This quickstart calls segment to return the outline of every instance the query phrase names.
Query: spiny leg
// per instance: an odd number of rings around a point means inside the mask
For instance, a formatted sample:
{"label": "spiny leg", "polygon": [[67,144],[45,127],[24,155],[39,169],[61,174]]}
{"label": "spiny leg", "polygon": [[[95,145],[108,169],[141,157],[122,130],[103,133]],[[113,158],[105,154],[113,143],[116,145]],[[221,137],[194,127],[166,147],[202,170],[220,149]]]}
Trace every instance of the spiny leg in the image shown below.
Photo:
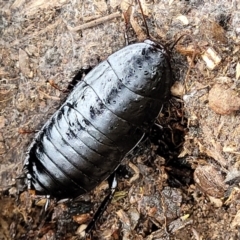
{"label": "spiny leg", "polygon": [[86,231],[86,234],[90,234],[93,229],[94,228],[96,223],[100,218],[102,216],[108,205],[111,201],[113,197],[116,190],[117,184],[116,172],[113,172],[108,179],[108,183],[110,188],[110,192],[105,198],[99,207],[94,215],[93,219],[91,221],[88,225],[85,231]]}

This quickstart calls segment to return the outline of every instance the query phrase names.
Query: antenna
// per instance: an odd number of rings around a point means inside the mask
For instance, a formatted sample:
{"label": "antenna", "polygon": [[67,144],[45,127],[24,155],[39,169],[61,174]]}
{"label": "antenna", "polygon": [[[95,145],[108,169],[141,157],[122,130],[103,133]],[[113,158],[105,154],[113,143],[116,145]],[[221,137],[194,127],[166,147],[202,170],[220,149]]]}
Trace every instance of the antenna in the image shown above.
{"label": "antenna", "polygon": [[140,8],[143,18],[146,29],[147,36],[150,37],[148,28],[146,20],[144,16],[144,15],[142,7],[140,0],[137,0],[138,4],[139,4]]}

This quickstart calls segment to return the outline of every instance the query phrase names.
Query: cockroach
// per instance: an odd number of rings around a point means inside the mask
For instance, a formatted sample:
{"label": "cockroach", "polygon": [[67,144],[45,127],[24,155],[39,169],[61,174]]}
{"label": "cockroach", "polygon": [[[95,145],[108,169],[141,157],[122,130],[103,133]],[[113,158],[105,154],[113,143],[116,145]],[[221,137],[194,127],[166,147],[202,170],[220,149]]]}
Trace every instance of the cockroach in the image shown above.
{"label": "cockroach", "polygon": [[112,191],[103,202],[87,230],[91,230],[95,222],[110,200],[116,187],[114,173],[126,154],[138,144],[145,132],[150,129],[162,106],[168,99],[173,81],[169,55],[164,47],[160,44],[151,40],[147,40],[143,42],[129,45],[114,53],[94,68],[76,85],[63,104],[44,125],[30,145],[24,165],[23,170],[28,189],[34,189],[38,195],[49,195],[55,199],[73,198],[90,191],[106,179],[110,179]]}

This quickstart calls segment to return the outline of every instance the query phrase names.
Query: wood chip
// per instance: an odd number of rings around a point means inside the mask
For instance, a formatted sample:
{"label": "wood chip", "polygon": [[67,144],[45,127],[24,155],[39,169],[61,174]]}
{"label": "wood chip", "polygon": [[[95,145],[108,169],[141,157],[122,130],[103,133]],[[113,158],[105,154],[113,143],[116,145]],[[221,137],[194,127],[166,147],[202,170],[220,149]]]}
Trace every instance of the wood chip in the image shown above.
{"label": "wood chip", "polygon": [[213,70],[221,61],[221,58],[213,48],[209,48],[202,54],[202,58],[205,62],[209,70]]}
{"label": "wood chip", "polygon": [[236,68],[236,80],[238,80],[240,76],[240,64],[238,61]]}

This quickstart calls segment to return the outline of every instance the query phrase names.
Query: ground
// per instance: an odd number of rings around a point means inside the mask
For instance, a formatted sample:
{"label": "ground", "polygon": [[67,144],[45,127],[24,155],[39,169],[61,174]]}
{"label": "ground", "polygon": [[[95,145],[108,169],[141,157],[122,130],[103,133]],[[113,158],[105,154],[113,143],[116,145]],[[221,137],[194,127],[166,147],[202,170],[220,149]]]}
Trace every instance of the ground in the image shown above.
{"label": "ground", "polygon": [[[240,46],[240,3],[236,1],[227,1],[221,0],[213,2],[196,0],[184,1],[141,1],[151,38],[156,40],[167,46],[171,53],[171,61],[174,77],[176,82],[172,89],[172,98],[164,107],[157,121],[159,127],[153,127],[144,143],[137,147],[123,162],[123,166],[119,174],[119,182],[117,191],[112,202],[93,232],[93,239],[197,239],[240,239],[240,191],[239,187],[240,171],[240,117]],[[15,201],[17,196],[15,182],[21,171],[28,146],[40,128],[65,99],[67,94],[53,87],[52,81],[61,89],[66,89],[69,83],[82,67],[93,67],[113,53],[126,45],[125,32],[130,43],[142,41],[146,38],[146,31],[138,3],[127,1],[104,0],[86,1],[55,0],[51,1],[41,0],[0,1],[0,113],[0,239],[79,239],[81,230],[89,220],[107,191],[107,182],[82,198],[93,205],[80,207],[75,203],[52,204],[47,217],[42,220],[40,212],[45,200],[32,196],[25,192]],[[173,42],[185,34],[172,50]]]}

